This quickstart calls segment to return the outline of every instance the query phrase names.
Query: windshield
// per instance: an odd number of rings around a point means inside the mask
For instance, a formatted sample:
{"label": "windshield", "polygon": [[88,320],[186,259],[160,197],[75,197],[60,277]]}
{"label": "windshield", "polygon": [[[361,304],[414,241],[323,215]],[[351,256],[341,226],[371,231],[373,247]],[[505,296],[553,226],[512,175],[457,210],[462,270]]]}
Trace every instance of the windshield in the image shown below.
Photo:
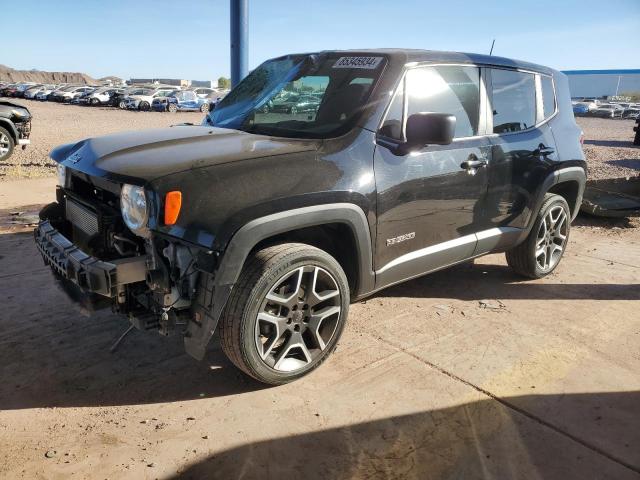
{"label": "windshield", "polygon": [[309,138],[326,138],[342,134],[354,125],[361,113],[386,62],[383,56],[366,56],[348,57],[335,54],[319,54],[315,55],[295,55],[268,61],[259,66],[226,96],[207,117],[207,123],[219,127],[277,136]]}

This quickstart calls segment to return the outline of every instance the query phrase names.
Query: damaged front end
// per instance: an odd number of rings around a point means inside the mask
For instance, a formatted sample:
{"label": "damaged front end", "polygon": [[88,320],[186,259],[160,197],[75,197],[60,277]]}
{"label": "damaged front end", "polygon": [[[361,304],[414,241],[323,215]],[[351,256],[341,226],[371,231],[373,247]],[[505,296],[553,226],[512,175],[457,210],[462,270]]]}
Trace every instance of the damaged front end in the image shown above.
{"label": "damaged front end", "polygon": [[[148,192],[145,219],[136,217],[140,212],[129,212],[121,206],[130,201],[144,203],[140,198],[127,199],[122,190],[128,186],[102,178],[94,177],[78,171],[66,169],[57,191],[57,201],[45,207],[40,213],[41,220],[34,232],[36,244],[46,264],[50,266],[56,277],[72,299],[90,310],[111,306],[113,311],[127,316],[134,326],[142,330],[156,330],[165,336],[174,331],[184,331],[193,315],[192,307],[200,271],[197,266],[197,257],[202,254],[201,248],[172,237],[155,233],[147,228],[147,219],[159,217],[160,201]],[[137,230],[135,220],[141,220],[145,223]]]}

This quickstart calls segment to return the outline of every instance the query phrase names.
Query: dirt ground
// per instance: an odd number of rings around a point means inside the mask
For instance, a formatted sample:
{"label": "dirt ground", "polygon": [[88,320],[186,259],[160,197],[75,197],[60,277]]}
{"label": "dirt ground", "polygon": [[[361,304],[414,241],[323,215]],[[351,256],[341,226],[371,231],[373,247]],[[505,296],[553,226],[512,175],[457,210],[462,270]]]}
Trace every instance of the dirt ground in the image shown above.
{"label": "dirt ground", "polygon": [[640,479],[640,229],[635,221],[604,222],[580,216],[573,229],[567,255],[555,273],[541,281],[522,281],[505,266],[503,255],[493,255],[392,288],[352,307],[348,325],[336,353],[317,372],[293,384],[268,389],[239,374],[215,343],[202,364],[185,355],[179,339],[134,331],[113,354],[108,349],[127,327],[127,321],[103,311],[90,318],[81,315],[53,282],[37,253],[28,228],[8,224],[14,211],[36,211],[19,205],[47,202],[52,190],[52,179],[3,182],[0,208],[0,299],[0,479],[58,479],[349,478],[428,479],[433,478]]}
{"label": "dirt ground", "polygon": [[167,112],[146,112],[130,111],[109,107],[90,107],[22,99],[10,99],[5,99],[26,106],[33,115],[32,126],[31,144],[24,150],[17,148],[9,159],[0,163],[0,181],[10,179],[29,177],[55,176],[54,164],[48,157],[50,151],[58,145],[78,141],[88,137],[113,133],[120,131],[165,127],[173,124],[189,122],[200,123],[204,115],[198,112],[179,112],[174,114]]}

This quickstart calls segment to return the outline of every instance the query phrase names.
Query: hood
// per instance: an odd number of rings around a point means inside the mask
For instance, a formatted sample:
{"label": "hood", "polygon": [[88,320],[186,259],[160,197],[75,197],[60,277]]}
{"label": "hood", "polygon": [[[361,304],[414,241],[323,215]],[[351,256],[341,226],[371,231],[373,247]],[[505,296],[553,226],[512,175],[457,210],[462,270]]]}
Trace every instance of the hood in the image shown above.
{"label": "hood", "polygon": [[316,150],[321,141],[269,137],[235,130],[203,126],[178,125],[160,129],[126,132],[87,139],[75,144],[62,145],[54,149],[50,155],[52,159],[71,168],[91,175],[129,183],[142,184],[164,176],[182,171],[249,159]]}

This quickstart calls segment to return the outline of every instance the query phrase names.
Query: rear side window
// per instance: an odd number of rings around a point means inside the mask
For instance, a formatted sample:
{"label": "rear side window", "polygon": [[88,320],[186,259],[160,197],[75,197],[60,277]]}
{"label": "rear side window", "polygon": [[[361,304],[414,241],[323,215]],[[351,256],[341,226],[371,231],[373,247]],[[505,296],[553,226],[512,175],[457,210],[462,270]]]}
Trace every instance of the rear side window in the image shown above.
{"label": "rear side window", "polygon": [[452,114],[456,117],[456,126],[455,137],[459,138],[477,135],[478,131],[479,108],[480,102],[480,71],[478,67],[466,66],[436,66],[412,69],[407,72],[405,88],[408,96],[407,117],[415,113],[424,112],[432,112]]}
{"label": "rear side window", "polygon": [[536,116],[536,100],[534,75],[528,73],[497,69],[492,69],[492,97],[493,119],[493,133],[502,133],[515,132],[534,127]]}
{"label": "rear side window", "polygon": [[541,80],[544,119],[546,119],[555,113],[555,107],[556,103],[553,82],[551,77],[542,75]]}

